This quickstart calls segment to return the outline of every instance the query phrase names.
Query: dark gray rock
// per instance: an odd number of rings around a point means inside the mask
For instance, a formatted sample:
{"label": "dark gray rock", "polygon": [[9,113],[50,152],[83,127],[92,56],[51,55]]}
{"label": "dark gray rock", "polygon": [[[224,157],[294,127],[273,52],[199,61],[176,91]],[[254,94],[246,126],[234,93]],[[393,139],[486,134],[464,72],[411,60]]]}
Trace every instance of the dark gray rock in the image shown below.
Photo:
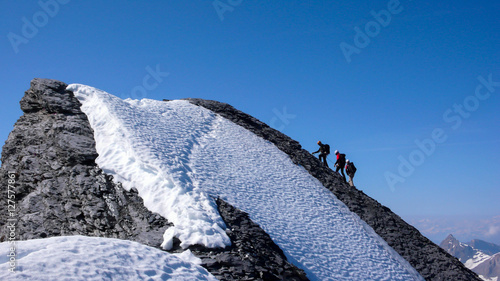
{"label": "dark gray rock", "polygon": [[[66,91],[66,84],[58,81],[45,79],[33,79],[30,88],[20,102],[24,115],[17,121],[2,150],[0,173],[3,187],[7,188],[9,175],[15,175],[15,181],[11,189],[16,198],[9,203],[6,196],[1,197],[0,225],[5,226],[10,218],[15,220],[16,240],[22,240],[64,235],[85,235],[126,239],[157,247],[161,244],[163,231],[170,225],[164,218],[147,210],[137,192],[124,190],[121,186],[113,183],[111,176],[105,174],[95,163],[97,155],[92,129],[85,114],[80,109],[81,105],[71,92]],[[10,237],[9,229],[2,227],[0,231],[0,240],[4,241]],[[15,210],[11,218],[5,208],[10,204],[15,203]]]}
{"label": "dark gray rock", "polygon": [[320,181],[325,187],[331,191],[355,213],[370,226],[397,252],[404,258],[427,280],[461,280],[466,281],[481,280],[476,274],[465,267],[462,263],[425,237],[417,230],[387,208],[354,187],[350,187],[344,183],[340,175],[322,165],[317,158],[302,148],[299,143],[255,118],[238,110],[227,104],[213,101],[198,99],[186,99],[193,104],[206,108],[243,127],[275,145],[289,156],[294,163],[304,167],[309,173]]}
{"label": "dark gray rock", "polygon": [[42,79],[34,78],[31,83],[31,88],[26,92],[24,97],[20,100],[21,109],[26,113],[32,113],[43,110],[48,113],[57,113],[80,114],[80,104],[75,97],[68,97],[65,92],[66,84],[59,81],[47,79]]}

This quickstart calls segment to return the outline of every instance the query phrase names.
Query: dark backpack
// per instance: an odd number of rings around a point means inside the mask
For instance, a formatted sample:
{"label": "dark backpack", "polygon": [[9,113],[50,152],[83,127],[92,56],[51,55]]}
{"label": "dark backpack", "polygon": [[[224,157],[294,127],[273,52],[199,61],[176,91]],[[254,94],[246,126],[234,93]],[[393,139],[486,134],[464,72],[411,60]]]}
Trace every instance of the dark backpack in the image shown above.
{"label": "dark backpack", "polygon": [[348,172],[354,174],[355,174],[356,170],[357,170],[353,162],[351,162],[347,165],[346,170],[346,171],[349,170]]}
{"label": "dark backpack", "polygon": [[327,144],[326,144],[322,147],[324,147],[324,151],[326,154],[330,154],[330,146]]}
{"label": "dark backpack", "polygon": [[341,163],[345,163],[346,161],[346,155],[344,154],[340,154],[339,157],[339,162]]}

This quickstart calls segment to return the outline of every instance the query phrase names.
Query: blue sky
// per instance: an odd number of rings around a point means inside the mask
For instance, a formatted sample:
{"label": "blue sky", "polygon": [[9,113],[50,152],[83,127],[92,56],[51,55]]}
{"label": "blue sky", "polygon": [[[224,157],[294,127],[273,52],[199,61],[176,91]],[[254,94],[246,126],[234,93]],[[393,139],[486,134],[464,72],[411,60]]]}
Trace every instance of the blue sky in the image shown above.
{"label": "blue sky", "polygon": [[[500,215],[500,134],[499,130],[500,56],[499,20],[500,4],[494,1],[441,1],[434,3],[415,1],[351,1],[347,4],[336,1],[119,1],[42,0],[38,1],[1,1],[0,51],[2,103],[0,137],[4,141],[21,113],[18,103],[32,78],[40,77],[90,85],[122,97],[161,99],[196,97],[226,102],[260,119],[299,141],[306,150],[315,151],[319,139],[346,154],[359,168],[354,182],[362,190],[406,219],[446,217],[455,222],[462,217],[490,220],[499,230],[479,238],[499,240],[500,223],[494,217]],[[426,144],[421,149],[415,142]]]}

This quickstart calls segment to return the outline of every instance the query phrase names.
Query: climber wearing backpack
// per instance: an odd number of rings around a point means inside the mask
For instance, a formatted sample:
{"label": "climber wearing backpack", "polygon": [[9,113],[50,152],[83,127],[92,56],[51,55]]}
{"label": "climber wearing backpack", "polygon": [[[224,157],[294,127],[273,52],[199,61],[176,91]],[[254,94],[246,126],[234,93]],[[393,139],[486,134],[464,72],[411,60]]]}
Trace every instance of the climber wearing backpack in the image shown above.
{"label": "climber wearing backpack", "polygon": [[320,162],[322,161],[327,168],[328,166],[327,159],[326,159],[327,157],[330,153],[330,146],[327,144],[322,144],[321,140],[316,143],[320,146],[318,150],[318,151],[312,153],[313,155],[319,152],[319,158]]}
{"label": "climber wearing backpack", "polygon": [[337,161],[335,162],[336,172],[338,173],[339,169],[340,170],[345,183],[347,183],[346,178],[344,173],[344,169],[346,162],[346,155],[344,154],[339,153],[339,151],[337,150],[335,150],[335,154],[337,157]]}
{"label": "climber wearing backpack", "polygon": [[353,182],[353,178],[355,174],[357,169],[356,168],[353,162],[350,162],[347,158],[346,162],[346,166],[345,168],[346,172],[350,179],[349,178],[349,182],[350,186],[354,186]]}

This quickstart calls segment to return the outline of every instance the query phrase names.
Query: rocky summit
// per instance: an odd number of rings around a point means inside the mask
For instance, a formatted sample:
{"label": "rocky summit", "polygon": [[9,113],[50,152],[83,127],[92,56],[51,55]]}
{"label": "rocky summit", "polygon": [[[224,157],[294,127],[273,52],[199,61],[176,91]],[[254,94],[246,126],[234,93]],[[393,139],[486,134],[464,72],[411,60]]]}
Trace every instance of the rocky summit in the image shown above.
{"label": "rocky summit", "polygon": [[[34,79],[19,104],[24,113],[16,123],[2,150],[0,173],[3,187],[15,194],[15,208],[8,209],[9,203],[7,197],[1,197],[0,225],[8,226],[15,216],[14,229],[5,227],[0,228],[0,241],[7,241],[13,237],[17,240],[26,240],[59,236],[79,235],[116,238],[135,241],[153,247],[160,248],[163,233],[173,225],[166,218],[147,209],[136,188],[126,190],[96,163],[97,153],[94,133],[87,116],[81,109],[81,104],[65,83],[46,79]],[[480,280],[476,274],[469,270],[458,260],[423,236],[393,212],[359,190],[344,183],[338,174],[320,164],[316,158],[302,148],[299,143],[256,119],[224,103],[197,99],[187,99],[191,103],[204,108],[240,126],[274,145],[289,156],[293,163],[302,167],[376,232],[389,246],[409,263],[426,280]],[[269,235],[244,212],[219,198],[215,200],[219,212],[226,225],[226,233],[231,240],[231,245],[225,248],[211,249],[199,245],[189,246],[190,250],[201,259],[201,264],[219,280],[307,280],[306,274],[287,260],[285,253],[273,241]],[[179,241],[175,241],[171,253],[183,251]]]}
{"label": "rocky summit", "polygon": [[218,102],[199,99],[187,99],[193,103],[206,108],[230,120],[276,145],[279,149],[288,154],[294,163],[303,167],[316,178],[365,222],[370,226],[398,253],[403,257],[427,280],[481,280],[475,273],[465,268],[461,262],[424,236],[416,229],[386,207],[356,188],[350,187],[342,181],[340,175],[322,165],[318,159],[302,148],[300,144],[282,133],[270,127],[266,124],[249,115],[242,112],[227,104]]}
{"label": "rocky summit", "polygon": [[[46,79],[34,79],[20,102],[24,115],[17,121],[2,150],[0,173],[3,187],[7,188],[10,175],[14,175],[15,179],[12,190],[15,195],[15,208],[9,213],[7,197],[1,197],[0,225],[5,226],[0,229],[0,242],[6,242],[11,236],[9,227],[10,213],[15,219],[15,240],[24,240],[60,236],[80,235],[126,239],[159,248],[163,238],[163,233],[171,224],[164,218],[148,210],[134,188],[128,191],[112,181],[112,177],[99,168],[95,161],[97,154],[92,129],[85,114],[80,109],[80,103],[71,92],[66,90],[67,84],[58,81]],[[221,280],[308,280],[303,271],[289,263],[281,250],[272,241],[260,227],[252,222],[247,215],[222,201],[218,201],[224,218],[230,227],[231,247],[216,250],[193,246],[193,251],[201,256],[203,264],[213,275]]]}
{"label": "rocky summit", "polygon": [[[15,214],[17,221],[16,229],[20,240],[70,235],[83,235],[129,239],[153,246],[160,246],[161,236],[164,230],[169,224],[165,219],[149,211],[143,206],[141,198],[133,190],[129,192],[112,182],[111,177],[103,172],[95,163],[97,156],[92,130],[85,115],[80,109],[80,103],[71,92],[66,91],[66,84],[54,80],[34,79],[30,88],[20,102],[24,115],[17,121],[2,150],[0,176],[6,181],[9,172],[14,172],[16,178],[14,187],[16,206]],[[0,223],[4,226],[8,218],[6,211],[0,214]],[[1,239],[5,240],[7,236],[6,229],[2,228],[0,232]],[[7,206],[6,197],[2,197],[2,206]]]}

